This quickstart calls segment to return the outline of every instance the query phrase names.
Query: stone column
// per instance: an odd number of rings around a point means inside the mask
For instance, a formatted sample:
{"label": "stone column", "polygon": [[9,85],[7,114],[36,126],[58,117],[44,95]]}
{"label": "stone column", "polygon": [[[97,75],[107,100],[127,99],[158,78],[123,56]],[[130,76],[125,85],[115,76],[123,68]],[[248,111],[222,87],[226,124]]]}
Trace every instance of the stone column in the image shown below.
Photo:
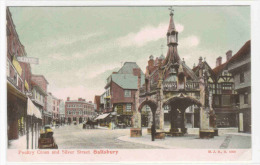
{"label": "stone column", "polygon": [[140,69],[136,71],[138,75],[138,89],[135,94],[135,105],[134,107],[132,120],[133,126],[130,130],[130,137],[138,137],[142,136],[141,119],[141,112],[138,111],[140,102],[139,104],[140,99],[139,101],[139,96],[141,84],[141,76],[140,72],[141,73]]}
{"label": "stone column", "polygon": [[209,121],[209,113],[210,109],[208,105],[204,103],[207,103],[207,100],[205,99],[209,99],[208,96],[207,91],[205,89],[205,84],[203,78],[201,78],[200,81],[200,101],[202,105],[201,104],[200,111],[200,133],[199,131],[200,138],[213,138],[214,136],[214,129],[210,128]]}
{"label": "stone column", "polygon": [[163,101],[163,93],[162,82],[164,81],[160,80],[158,81],[157,92],[157,109],[155,115],[156,113],[156,132],[155,139],[163,139],[165,138],[164,127],[164,114],[162,99]]}

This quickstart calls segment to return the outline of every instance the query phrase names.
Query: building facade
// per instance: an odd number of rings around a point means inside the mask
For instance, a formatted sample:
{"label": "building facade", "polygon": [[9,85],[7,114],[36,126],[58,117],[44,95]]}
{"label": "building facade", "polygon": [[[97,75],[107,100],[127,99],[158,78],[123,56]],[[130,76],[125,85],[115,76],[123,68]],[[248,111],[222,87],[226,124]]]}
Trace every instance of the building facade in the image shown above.
{"label": "building facade", "polygon": [[63,100],[62,99],[58,101],[60,102],[59,106],[59,120],[61,125],[65,124],[65,104]]}
{"label": "building facade", "polygon": [[[37,84],[46,94],[47,92],[47,87],[49,83],[48,82],[44,76],[42,75],[34,75],[34,73],[31,77],[31,80]],[[44,99],[44,104],[42,114],[43,125],[50,124],[47,122],[51,119],[47,119],[51,117],[49,113],[47,111],[47,94]]]}
{"label": "building facade", "polygon": [[234,88],[237,94],[238,98],[238,104],[236,104],[236,107],[238,111],[237,115],[238,121],[238,127],[240,132],[251,132],[251,42],[249,39],[241,48],[231,59],[228,64],[228,71],[233,74],[234,80]]}
{"label": "building facade", "polygon": [[103,109],[103,113],[112,113],[114,116],[115,124],[119,125],[130,126],[132,125],[132,119],[133,111],[135,108],[134,104],[135,98],[134,98],[138,87],[137,84],[138,77],[140,74],[142,81],[143,85],[144,83],[144,75],[139,66],[134,62],[125,62],[123,66],[120,68],[118,72],[113,72],[107,79],[107,83],[105,87],[105,91],[100,97],[100,106],[99,104],[100,109]]}
{"label": "building facade", "polygon": [[90,119],[92,120],[96,115],[95,111],[94,110],[94,104],[90,101],[91,102],[86,102],[86,100],[81,98],[78,98],[78,100],[70,100],[70,97],[67,97],[67,99],[65,102],[65,117],[66,123],[70,124],[75,123],[73,124],[78,124],[82,123],[87,120]]}
{"label": "building facade", "polygon": [[21,136],[25,135],[26,131],[26,127],[30,126],[26,123],[27,117],[27,103],[28,95],[31,91],[31,69],[30,64],[22,63],[17,60],[18,57],[27,56],[24,47],[21,43],[18,35],[15,28],[9,8],[6,8],[6,17],[7,25],[6,23],[7,35],[7,59],[6,63],[7,87],[7,120],[8,140],[18,139],[20,135]]}

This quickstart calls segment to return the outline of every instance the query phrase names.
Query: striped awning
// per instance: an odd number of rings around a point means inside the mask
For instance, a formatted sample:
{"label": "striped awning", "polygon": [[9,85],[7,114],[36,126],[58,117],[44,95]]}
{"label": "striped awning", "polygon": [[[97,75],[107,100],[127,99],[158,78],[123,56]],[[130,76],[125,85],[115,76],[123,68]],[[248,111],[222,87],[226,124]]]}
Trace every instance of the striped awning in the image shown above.
{"label": "striped awning", "polygon": [[100,115],[96,118],[95,119],[95,120],[104,119],[110,115],[110,113],[108,113]]}

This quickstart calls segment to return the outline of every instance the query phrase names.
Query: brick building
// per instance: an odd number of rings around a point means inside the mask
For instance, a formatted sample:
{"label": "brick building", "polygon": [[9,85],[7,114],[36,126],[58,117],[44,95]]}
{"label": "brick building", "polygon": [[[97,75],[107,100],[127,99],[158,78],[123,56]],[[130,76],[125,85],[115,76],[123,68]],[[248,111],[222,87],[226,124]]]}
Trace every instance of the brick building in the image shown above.
{"label": "brick building", "polygon": [[[141,79],[141,83],[144,84],[144,75],[139,66],[134,62],[125,62],[123,66],[120,68],[118,72],[113,72],[107,79],[107,83],[105,87],[105,91],[100,97],[100,103],[99,107],[103,113],[109,113],[116,114],[116,124],[124,124],[127,126],[131,126],[131,120],[133,113],[134,107],[134,103],[135,99],[134,99],[138,86],[137,87],[138,79],[138,75],[140,75]],[[114,112],[116,113],[111,113]]]}
{"label": "brick building", "polygon": [[94,109],[97,114],[99,114],[101,111],[100,104],[100,100],[101,96],[97,96],[97,94],[94,98]]}
{"label": "brick building", "polygon": [[6,10],[6,16],[7,22],[6,26],[7,30],[7,60],[6,64],[7,86],[7,112],[8,140],[17,139],[21,136],[25,134],[26,129],[27,101],[27,97],[26,93],[29,93],[31,90],[31,68],[29,64],[22,63],[17,61],[17,57],[23,56],[27,56],[24,47],[20,41],[13,22],[11,14],[8,7]]}
{"label": "brick building", "polygon": [[[46,93],[47,93],[47,87],[49,83],[48,82],[44,76],[42,75],[32,75],[31,78],[31,80],[37,84],[38,84],[39,87]],[[42,114],[43,125],[49,124],[48,122],[49,120],[50,119],[47,119],[51,117],[49,113],[47,111],[47,94],[44,98],[44,104]]]}
{"label": "brick building", "polygon": [[33,74],[32,76],[30,64],[28,63],[19,62],[19,57],[26,57],[27,55],[24,47],[20,41],[13,22],[11,13],[8,7],[6,9],[6,19],[7,41],[7,58],[6,64],[7,86],[7,120],[8,142],[10,142],[13,140],[18,139],[22,136],[26,135],[25,141],[27,149],[32,149],[37,147],[37,142],[33,138],[39,135],[39,129],[42,123],[42,116],[40,110],[43,104],[41,98],[36,96],[42,96],[45,92],[41,91],[38,84],[32,80]]}
{"label": "brick building", "polygon": [[79,100],[70,100],[70,97],[67,97],[67,99],[65,102],[65,122],[69,124],[74,123],[79,124],[83,122],[88,120],[89,119],[93,119],[95,115],[94,106],[94,104],[90,101],[88,102],[87,103],[85,99],[79,98],[77,99]]}

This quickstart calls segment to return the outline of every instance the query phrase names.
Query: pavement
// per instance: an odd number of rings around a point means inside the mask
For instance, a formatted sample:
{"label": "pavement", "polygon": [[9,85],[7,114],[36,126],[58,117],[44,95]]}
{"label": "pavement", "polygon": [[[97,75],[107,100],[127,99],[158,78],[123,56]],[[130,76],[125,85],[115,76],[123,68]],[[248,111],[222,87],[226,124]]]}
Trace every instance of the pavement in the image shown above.
{"label": "pavement", "polygon": [[126,135],[130,136],[130,130],[128,129],[118,129],[112,130],[108,129],[105,127],[99,127],[96,129],[82,129],[82,125],[72,125],[68,126],[64,126],[59,128],[54,129],[54,137],[59,149],[114,149],[149,149],[162,148],[149,145],[134,143],[129,142],[120,140],[118,138]]}
{"label": "pavement", "polygon": [[172,137],[166,136],[165,139],[155,139],[155,141],[151,141],[151,135],[146,133],[146,130],[143,130],[143,136],[141,137],[131,137],[127,135],[119,137],[118,139],[127,142],[149,145],[157,147],[165,148],[170,149],[247,149],[251,148],[251,134],[239,133],[227,133],[223,135],[217,136],[211,139],[200,139],[198,134],[187,134],[181,137]]}
{"label": "pavement", "polygon": [[[82,129],[82,125],[66,125],[58,128],[54,128],[54,137],[59,149],[122,149],[160,149],[164,148],[169,149],[231,149],[246,149],[251,148],[251,134],[232,132],[227,132],[214,137],[213,139],[199,139],[198,133],[189,133],[182,137],[170,137],[166,136],[165,139],[155,139],[155,141],[151,141],[151,135],[146,134],[146,129],[142,129],[143,136],[134,138],[130,137],[130,128],[122,129],[116,129],[112,130],[105,127],[98,127],[95,129]],[[9,141],[8,148],[11,149],[26,149],[26,136],[22,136],[17,140]]]}

